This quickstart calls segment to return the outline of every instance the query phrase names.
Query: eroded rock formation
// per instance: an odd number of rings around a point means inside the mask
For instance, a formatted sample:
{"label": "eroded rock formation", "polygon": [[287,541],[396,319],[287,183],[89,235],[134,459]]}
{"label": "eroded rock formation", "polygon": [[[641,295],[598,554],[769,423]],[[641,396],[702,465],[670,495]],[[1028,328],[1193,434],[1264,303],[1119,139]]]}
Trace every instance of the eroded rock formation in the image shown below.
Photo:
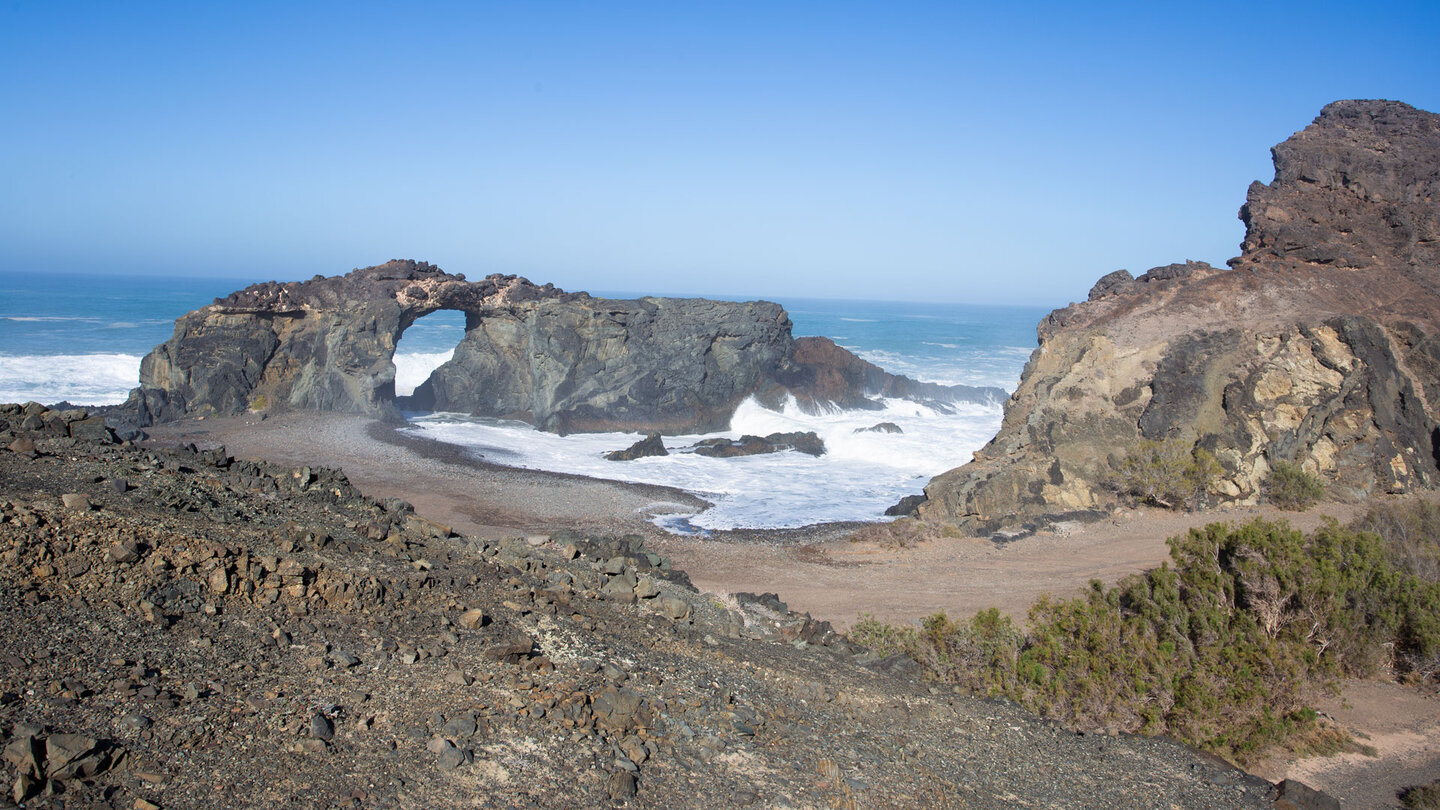
{"label": "eroded rock formation", "polygon": [[1226,271],[1196,261],[1156,268],[1136,279],[1121,270],[1101,278],[1086,301],[1055,311],[1038,326],[1039,343],[1006,410],[1002,429],[971,463],[933,479],[916,513],[921,517],[981,529],[1106,509],[1115,502],[1110,480],[1113,461],[1144,439],[1174,438],[1213,452],[1225,471],[1209,492],[1212,499],[1254,500],[1275,461],[1292,461],[1321,476],[1333,496],[1359,498],[1372,493],[1405,491],[1440,484],[1436,434],[1440,378],[1440,116],[1390,101],[1346,101],[1328,105],[1311,125],[1274,149],[1276,176],[1271,184],[1253,183],[1240,216],[1248,228],[1240,255]]}
{"label": "eroded rock formation", "polygon": [[653,298],[614,301],[532,284],[521,277],[493,275],[474,283],[425,263],[398,260],[338,277],[254,285],[180,318],[173,337],[142,360],[141,384],[130,399],[143,425],[192,414],[234,415],[246,411],[320,410],[368,414],[397,420],[393,357],[400,335],[419,318],[441,309],[466,313],[466,333],[451,359],[420,386],[407,403],[410,407],[521,419],[555,432],[619,430],[678,433],[724,429],[738,404],[751,395],[774,407],[793,396],[803,407],[866,407],[879,395],[938,401],[1001,401],[1001,389],[929,385],[886,373],[823,338],[792,338],[789,317],[776,303]]}

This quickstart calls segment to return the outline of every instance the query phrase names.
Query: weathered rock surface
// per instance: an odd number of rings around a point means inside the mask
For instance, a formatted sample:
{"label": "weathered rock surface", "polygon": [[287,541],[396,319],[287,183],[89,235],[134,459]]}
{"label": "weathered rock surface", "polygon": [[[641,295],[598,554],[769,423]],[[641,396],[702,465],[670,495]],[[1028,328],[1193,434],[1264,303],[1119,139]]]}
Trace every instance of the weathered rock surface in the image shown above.
{"label": "weathered rock surface", "polygon": [[1038,327],[1039,343],[1006,410],[1002,429],[971,463],[933,479],[915,512],[924,519],[965,524],[976,529],[1103,511],[1115,503],[1109,482],[1112,461],[1144,439],[1174,438],[1211,451],[1225,470],[1208,497],[1252,502],[1274,462],[1289,460],[1320,476],[1332,495],[1349,499],[1440,484],[1437,451],[1437,405],[1440,401],[1440,117],[1394,101],[1348,101],[1329,104],[1312,124],[1274,149],[1276,176],[1270,185],[1252,184],[1241,216],[1248,227],[1241,254],[1226,271],[1193,261],[1154,269],[1136,279],[1121,270],[1101,278],[1085,301],[1051,313]]}
{"label": "weathered rock surface", "polygon": [[[963,697],[922,684],[896,660],[880,659],[769,594],[703,595],[636,537],[585,537],[560,529],[547,537],[486,541],[439,531],[403,501],[366,498],[337,470],[231,459],[221,448],[147,448],[72,438],[45,424],[28,431],[22,409],[0,407],[0,434],[32,439],[37,456],[0,451],[0,775],[10,799],[27,807],[493,807],[502,808],[647,807],[1119,807],[1270,807],[1276,787],[1164,739],[1076,732],[1028,714],[1008,702]],[[60,493],[85,494],[95,508],[81,512],[63,508]],[[135,485],[122,493],[106,483],[119,477]]]}
{"label": "weathered rock surface", "polygon": [[792,338],[789,318],[776,303],[654,298],[612,301],[535,285],[520,277],[492,275],[476,283],[415,261],[394,261],[338,277],[254,285],[178,319],[173,337],[146,356],[130,404],[142,426],[187,415],[298,409],[360,413],[398,420],[392,357],[401,334],[418,318],[442,309],[466,313],[466,331],[452,358],[402,403],[408,407],[524,420],[554,432],[635,431],[670,433],[706,432],[725,428],[735,408],[752,394],[773,407],[793,397],[804,407],[879,407],[872,398],[890,396],[939,401],[1001,401],[1005,392],[995,389],[925,384],[888,374],[823,338]]}

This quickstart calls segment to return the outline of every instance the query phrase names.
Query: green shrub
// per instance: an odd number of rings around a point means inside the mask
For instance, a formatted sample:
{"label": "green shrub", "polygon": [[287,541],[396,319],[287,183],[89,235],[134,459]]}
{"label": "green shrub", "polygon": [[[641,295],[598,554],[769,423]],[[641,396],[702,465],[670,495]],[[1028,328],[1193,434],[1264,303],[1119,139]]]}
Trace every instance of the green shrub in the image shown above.
{"label": "green shrub", "polygon": [[953,622],[942,612],[922,620],[918,638],[919,644],[916,658],[935,679],[959,685],[974,694],[1002,695],[1009,691],[1014,681],[1019,652],[1023,638],[1011,620],[993,607],[974,615],[969,622]]}
{"label": "green shrub", "polygon": [[851,640],[868,648],[880,655],[886,657],[898,654],[906,654],[918,660],[919,656],[918,632],[915,628],[893,625],[879,621],[872,614],[862,613],[847,634]]}
{"label": "green shrub", "polygon": [[1412,810],[1440,810],[1440,779],[1426,785],[1410,787],[1402,791],[1399,795],[1402,807]]}
{"label": "green shrub", "polygon": [[1114,464],[1114,486],[1119,493],[1142,502],[1169,508],[1192,508],[1221,475],[1222,469],[1212,454],[1180,439],[1144,440]]}
{"label": "green shrub", "polygon": [[1171,562],[1108,588],[1095,580],[1081,596],[1063,601],[1044,596],[1030,609],[1024,633],[993,608],[961,622],[937,613],[913,627],[888,626],[866,615],[850,634],[853,639],[885,653],[904,652],[919,662],[928,678],[958,685],[972,693],[1007,696],[1036,712],[1084,728],[1111,726],[1146,733],[1165,733],[1243,763],[1273,746],[1331,750],[1346,743],[1341,731],[1318,725],[1316,714],[1304,704],[1311,694],[1343,677],[1364,677],[1391,666],[1418,679],[1440,679],[1440,583],[1425,582],[1391,563],[1382,538],[1329,522],[1307,537],[1283,524],[1256,521],[1237,528],[1216,523],[1170,540]]}
{"label": "green shrub", "polygon": [[1298,465],[1284,461],[1277,461],[1264,482],[1264,489],[1267,499],[1273,504],[1281,509],[1289,511],[1302,511],[1313,505],[1324,496],[1324,488],[1319,478],[1305,471]]}
{"label": "green shrub", "polygon": [[1427,582],[1440,582],[1440,505],[1416,498],[1409,498],[1373,503],[1366,513],[1352,523],[1352,529],[1376,533],[1385,541],[1387,553],[1395,565]]}

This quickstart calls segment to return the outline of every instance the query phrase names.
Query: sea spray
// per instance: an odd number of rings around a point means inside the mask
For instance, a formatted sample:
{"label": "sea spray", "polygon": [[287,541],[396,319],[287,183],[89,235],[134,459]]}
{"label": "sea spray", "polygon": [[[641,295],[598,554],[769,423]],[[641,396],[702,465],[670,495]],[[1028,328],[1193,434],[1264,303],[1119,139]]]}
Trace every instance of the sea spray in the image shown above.
{"label": "sea spray", "polygon": [[436,368],[451,359],[454,349],[442,352],[434,352],[396,353],[393,361],[396,368],[395,381],[395,391],[397,396],[410,396],[416,387],[425,381]]}
{"label": "sea spray", "polygon": [[[713,507],[693,516],[670,512],[655,521],[670,529],[792,528],[821,522],[882,520],[884,510],[904,496],[920,493],[930,477],[966,462],[998,429],[1002,411],[998,405],[959,404],[949,413],[905,400],[885,400],[881,410],[839,410],[821,414],[806,414],[791,403],[780,411],[768,410],[749,398],[737,409],[729,431],[723,433],[664,437],[671,454],[616,463],[603,458],[604,453],[625,447],[637,440],[638,434],[616,433],[557,435],[540,432],[523,423],[446,414],[415,415],[411,425],[426,437],[469,448],[476,456],[505,465],[680,488],[711,502]],[[826,440],[827,452],[817,458],[793,451],[725,459],[702,456],[683,450],[704,438],[812,430]],[[900,427],[900,434],[867,430],[884,421]]]}
{"label": "sea spray", "polygon": [[[93,353],[66,355],[0,355],[0,402],[24,402],[32,400],[47,403],[66,401],[79,405],[111,405],[123,403],[132,389],[139,385],[140,354]],[[434,369],[450,358],[453,350],[441,352],[396,353],[396,395],[409,395]]]}
{"label": "sea spray", "polygon": [[24,402],[33,400],[45,403],[54,403],[62,400],[77,404],[92,405],[116,404],[124,402],[130,390],[137,385],[141,356],[130,354],[96,353],[79,355],[38,355],[0,356],[0,402]]}

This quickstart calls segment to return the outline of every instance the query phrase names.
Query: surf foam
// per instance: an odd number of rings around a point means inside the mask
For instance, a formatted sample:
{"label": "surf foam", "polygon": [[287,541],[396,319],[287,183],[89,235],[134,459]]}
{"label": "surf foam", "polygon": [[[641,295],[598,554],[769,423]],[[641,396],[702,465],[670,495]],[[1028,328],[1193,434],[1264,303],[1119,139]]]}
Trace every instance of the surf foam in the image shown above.
{"label": "surf foam", "polygon": [[[624,462],[606,461],[603,454],[635,443],[639,434],[616,433],[557,435],[541,432],[521,423],[444,414],[416,415],[411,424],[426,437],[466,447],[482,458],[504,465],[682,488],[714,504],[695,516],[671,512],[655,518],[656,524],[673,531],[798,527],[823,522],[884,520],[883,511],[906,495],[918,494],[933,476],[963,463],[998,431],[1002,411],[998,405],[960,405],[949,415],[906,400],[886,400],[882,411],[838,411],[818,415],[804,413],[792,403],[781,411],[768,410],[750,398],[738,408],[726,433],[664,437],[671,455]],[[792,451],[720,460],[677,450],[713,436],[734,437],[792,431],[814,431],[826,441],[827,453],[817,458]],[[898,434],[865,431],[880,422],[893,422],[904,432]]]}

